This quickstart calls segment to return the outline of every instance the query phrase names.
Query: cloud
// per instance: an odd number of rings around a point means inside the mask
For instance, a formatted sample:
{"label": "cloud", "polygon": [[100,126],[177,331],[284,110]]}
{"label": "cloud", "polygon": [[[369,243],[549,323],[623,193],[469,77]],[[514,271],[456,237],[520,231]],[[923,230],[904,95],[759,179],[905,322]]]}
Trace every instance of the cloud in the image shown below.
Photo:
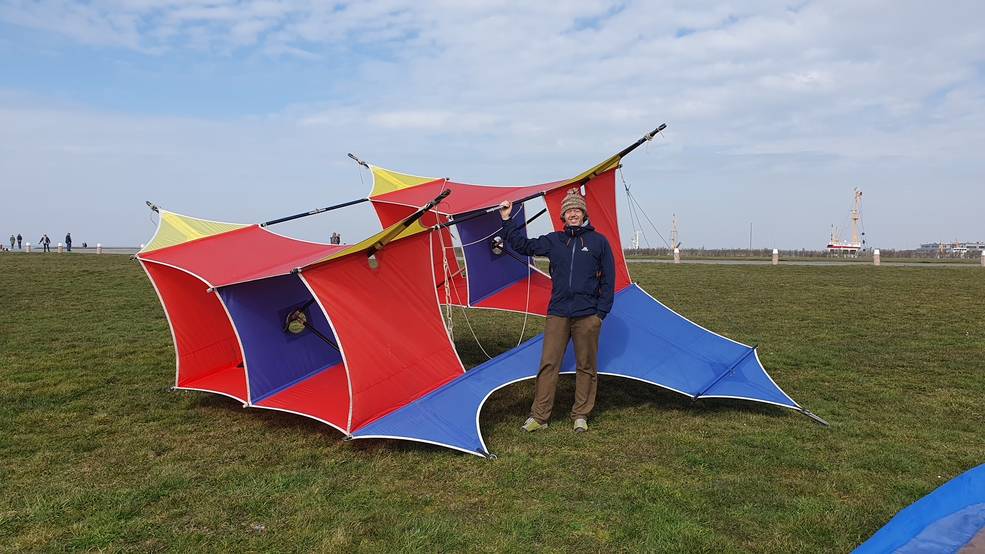
{"label": "cloud", "polygon": [[[912,213],[924,194],[897,195],[933,183],[939,193],[966,196],[980,183],[985,122],[985,5],[958,1],[937,7],[905,2],[712,2],[429,2],[398,0],[330,3],[298,0],[94,0],[87,3],[15,0],[0,5],[0,22],[83,46],[92,59],[124,58],[138,70],[115,69],[107,83],[85,94],[68,83],[14,85],[17,102],[0,94],[4,123],[30,138],[0,138],[0,152],[18,153],[0,175],[31,185],[27,161],[62,160],[94,188],[120,174],[140,174],[126,159],[175,180],[223,187],[233,197],[235,181],[262,190],[261,177],[276,181],[281,161],[302,193],[317,196],[321,189],[299,183],[350,182],[359,176],[340,153],[354,151],[376,163],[421,174],[445,174],[473,182],[524,183],[561,178],[615,151],[664,120],[670,129],[627,161],[627,178],[655,186],[636,186],[660,222],[694,208],[691,245],[725,246],[750,219],[773,222],[778,246],[811,246],[841,212],[853,185],[865,187],[867,201],[885,210],[884,226],[899,229],[886,244],[904,246],[936,238],[947,225],[974,234],[974,210],[959,205],[955,214],[907,231],[891,215]],[[134,83],[165,89],[152,108],[121,107],[102,99],[116,89],[138,96]],[[229,112],[210,117],[190,108],[206,94],[229,98]],[[46,185],[72,176],[51,170]],[[249,211],[247,199],[228,200]],[[796,202],[783,193],[793,187]]]}

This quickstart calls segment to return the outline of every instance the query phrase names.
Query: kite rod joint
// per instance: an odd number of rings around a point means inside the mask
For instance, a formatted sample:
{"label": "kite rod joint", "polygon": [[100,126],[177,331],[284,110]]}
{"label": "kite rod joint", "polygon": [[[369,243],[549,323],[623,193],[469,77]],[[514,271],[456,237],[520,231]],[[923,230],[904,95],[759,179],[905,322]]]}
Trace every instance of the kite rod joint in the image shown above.
{"label": "kite rod joint", "polygon": [[359,165],[369,169],[369,164],[359,158],[352,153],[348,153],[347,156],[353,160]]}
{"label": "kite rod joint", "polygon": [[662,123],[662,124],[652,131],[646,134],[643,138],[647,141],[652,141],[653,137],[667,127],[666,123]]}
{"label": "kite rod joint", "polygon": [[149,201],[145,201],[146,205],[153,211],[159,213],[159,207],[155,204]]}
{"label": "kite rod joint", "polygon": [[754,345],[734,362],[731,364],[727,370],[722,373],[717,377],[706,387],[703,390],[693,397],[694,401],[705,394],[722,380],[726,377],[734,373],[736,367],[737,367],[758,349],[758,345]]}
{"label": "kite rod joint", "polygon": [[432,200],[413,214],[405,219],[386,235],[382,237],[366,251],[367,258],[374,259],[375,254],[394,238],[410,226],[419,220],[429,211],[435,207],[451,194],[452,189],[445,189]]}

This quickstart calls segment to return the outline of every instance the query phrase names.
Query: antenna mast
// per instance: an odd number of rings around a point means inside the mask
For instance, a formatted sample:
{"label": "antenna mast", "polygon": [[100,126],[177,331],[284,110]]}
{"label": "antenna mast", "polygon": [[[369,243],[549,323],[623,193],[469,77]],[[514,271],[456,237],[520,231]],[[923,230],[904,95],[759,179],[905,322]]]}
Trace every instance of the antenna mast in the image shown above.
{"label": "antenna mast", "polygon": [[862,194],[863,193],[856,188],[854,188],[854,205],[851,214],[851,244],[861,246],[861,242],[859,234],[858,223],[860,216],[860,209]]}
{"label": "antenna mast", "polygon": [[680,247],[680,245],[678,229],[678,225],[677,221],[676,214],[673,214],[672,218],[671,241],[671,249]]}

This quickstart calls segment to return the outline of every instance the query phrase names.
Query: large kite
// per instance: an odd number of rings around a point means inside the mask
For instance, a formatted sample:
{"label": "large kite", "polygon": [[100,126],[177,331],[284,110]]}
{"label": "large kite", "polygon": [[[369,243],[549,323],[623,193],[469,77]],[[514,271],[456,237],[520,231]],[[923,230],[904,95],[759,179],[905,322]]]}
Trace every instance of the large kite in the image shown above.
{"label": "large kite", "polygon": [[[193,218],[151,206],[161,216],[154,238],[137,255],[160,297],[176,346],[176,389],[209,391],[235,398],[248,407],[274,409],[310,417],[336,428],[349,439],[390,438],[430,443],[485,457],[491,456],[479,430],[479,413],[485,400],[499,388],[536,376],[543,337],[538,336],[467,371],[457,354],[442,307],[454,306],[503,310],[546,316],[551,278],[498,240],[501,224],[496,206],[506,199],[518,204],[513,214],[525,234],[524,202],[542,197],[557,229],[561,199],[569,188],[582,187],[593,226],[610,240],[616,263],[615,301],[600,334],[599,373],[625,377],[657,385],[693,398],[738,398],[788,407],[821,421],[784,393],[765,371],[754,348],[723,337],[692,322],[660,303],[631,281],[619,238],[614,175],[624,156],[663,129],[663,125],[612,157],[574,178],[534,186],[490,187],[408,175],[369,165],[374,181],[369,197],[261,224],[233,224]],[[355,245],[330,245],[296,240],[269,231],[268,225],[369,200],[384,230]],[[570,346],[562,366],[562,373],[575,372]]]}

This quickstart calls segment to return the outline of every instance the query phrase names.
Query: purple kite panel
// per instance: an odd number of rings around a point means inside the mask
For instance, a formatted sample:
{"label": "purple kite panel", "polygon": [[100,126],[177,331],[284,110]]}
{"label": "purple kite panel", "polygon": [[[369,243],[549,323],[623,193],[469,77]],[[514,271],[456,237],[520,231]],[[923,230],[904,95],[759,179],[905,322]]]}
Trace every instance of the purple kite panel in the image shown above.
{"label": "purple kite panel", "polygon": [[[494,253],[490,245],[494,237],[501,235],[502,220],[496,211],[462,223],[457,226],[465,256],[469,289],[469,304],[474,305],[511,284],[527,278],[529,258],[504,250],[499,254]],[[518,227],[523,225],[525,218],[523,206],[518,205],[514,211],[512,216]],[[526,227],[520,227],[519,231],[526,237]]]}
{"label": "purple kite panel", "polygon": [[298,277],[294,274],[223,287],[218,290],[232,318],[243,347],[251,399],[255,403],[323,369],[341,363],[341,357],[338,351],[309,329],[293,334],[285,330],[285,322],[289,314],[303,307],[309,323],[326,338],[338,344],[320,307],[312,301],[311,294]]}

